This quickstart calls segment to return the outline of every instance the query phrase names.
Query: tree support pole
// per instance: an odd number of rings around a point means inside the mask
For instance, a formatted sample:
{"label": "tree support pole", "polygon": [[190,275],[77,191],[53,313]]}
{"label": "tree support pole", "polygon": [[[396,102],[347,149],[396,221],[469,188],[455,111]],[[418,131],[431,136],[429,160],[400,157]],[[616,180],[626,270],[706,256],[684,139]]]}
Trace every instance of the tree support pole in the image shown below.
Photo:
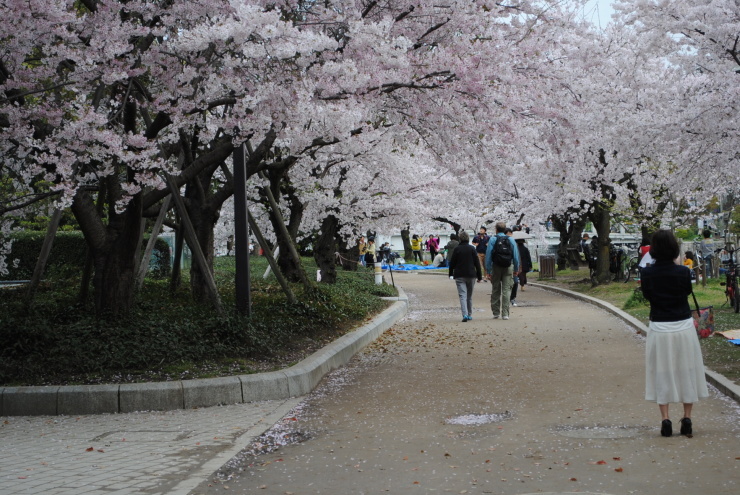
{"label": "tree support pole", "polygon": [[[184,240],[182,222],[180,219],[175,230],[175,242],[173,256],[173,262],[170,283],[170,293],[173,297],[180,286],[181,280],[181,270],[183,251],[183,238]],[[177,217],[179,220],[179,213]]]}
{"label": "tree support pole", "polygon": [[234,231],[235,237],[234,241],[235,269],[235,286],[236,308],[239,313],[249,316],[251,312],[251,278],[249,262],[249,236],[246,191],[246,159],[244,145],[242,144],[235,149],[233,153],[234,208]]}
{"label": "tree support pole", "polygon": [[[277,202],[268,183],[268,185],[263,188],[276,218],[280,235],[284,237],[288,246],[290,255],[294,260],[296,264],[300,266],[302,265],[300,257],[296,249],[289,232],[280,212]],[[303,277],[304,286],[309,290],[314,289],[307,277]],[[260,177],[267,180],[267,178],[264,172],[260,172]]]}
{"label": "tree support pole", "polygon": [[[268,266],[265,271],[262,278],[266,280],[272,272],[272,266],[268,265]],[[274,260],[279,254],[280,247],[276,246],[272,253],[272,256]]]}
{"label": "tree support pole", "polygon": [[34,298],[44,272],[62,215],[62,208],[57,208],[54,212],[47,230],[47,233],[32,276],[28,290],[26,304],[29,309],[32,306]]}
{"label": "tree support pole", "polygon": [[181,218],[181,223],[185,228],[184,232],[187,239],[196,262],[201,270],[206,281],[207,289],[211,297],[214,307],[219,314],[223,314],[222,304],[218,293],[213,275],[207,264],[205,257],[196,236],[195,230],[190,219],[181,196],[180,197],[179,189],[171,175],[165,172],[165,176]]}
{"label": "tree support pole", "polygon": [[264,250],[264,254],[277,279],[291,304],[296,304],[298,301],[295,295],[292,291],[287,281],[280,270],[274,257],[267,246],[267,244],[254,218],[247,207],[247,213],[250,227],[251,227],[260,245],[265,247]]}
{"label": "tree support pole", "polygon": [[137,275],[137,289],[141,289],[148,269],[151,256],[158,236],[169,208],[172,196],[171,195],[165,198],[156,221],[153,227],[151,235],[140,263]]}

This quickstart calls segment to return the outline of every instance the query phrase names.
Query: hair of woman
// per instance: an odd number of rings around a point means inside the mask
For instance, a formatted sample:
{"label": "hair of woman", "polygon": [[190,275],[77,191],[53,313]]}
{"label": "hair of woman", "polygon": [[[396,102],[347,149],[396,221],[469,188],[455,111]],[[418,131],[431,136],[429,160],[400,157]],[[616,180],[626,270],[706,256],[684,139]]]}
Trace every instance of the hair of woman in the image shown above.
{"label": "hair of woman", "polygon": [[680,248],[677,239],[670,230],[659,230],[653,234],[650,252],[651,257],[659,261],[671,261],[677,258],[680,253]]}

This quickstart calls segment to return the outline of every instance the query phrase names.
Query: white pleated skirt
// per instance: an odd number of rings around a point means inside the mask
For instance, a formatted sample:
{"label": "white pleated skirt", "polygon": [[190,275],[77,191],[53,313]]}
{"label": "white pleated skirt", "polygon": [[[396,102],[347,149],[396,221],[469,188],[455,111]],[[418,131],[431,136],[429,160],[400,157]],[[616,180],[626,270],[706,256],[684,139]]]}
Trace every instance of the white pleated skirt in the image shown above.
{"label": "white pleated skirt", "polygon": [[693,403],[708,396],[708,392],[700,346],[692,318],[677,322],[650,322],[647,335],[646,354],[646,384],[645,399],[659,404],[680,403]]}

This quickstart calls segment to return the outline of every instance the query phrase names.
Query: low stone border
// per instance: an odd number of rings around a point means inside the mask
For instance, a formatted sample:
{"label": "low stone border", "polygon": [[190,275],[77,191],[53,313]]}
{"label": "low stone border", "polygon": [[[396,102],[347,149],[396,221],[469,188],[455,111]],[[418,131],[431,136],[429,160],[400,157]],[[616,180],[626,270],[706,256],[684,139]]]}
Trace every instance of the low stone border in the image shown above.
{"label": "low stone border", "polygon": [[[574,298],[593,304],[611,313],[620,318],[633,327],[645,337],[647,333],[647,327],[639,320],[613,305],[605,301],[577,292],[562,288],[539,283],[531,283],[530,281],[529,285],[554,292]],[[722,393],[740,403],[740,387],[724,376],[705,367],[705,374],[707,381],[713,385]]]}
{"label": "low stone border", "polygon": [[65,415],[124,413],[146,410],[164,410],[185,409],[266,400],[274,400],[300,396],[311,392],[326,374],[345,364],[359,351],[377,338],[406,314],[408,307],[408,297],[399,287],[399,297],[385,298],[396,302],[368,323],[336,340],[293,366],[283,370],[264,373],[206,379],[110,385],[0,387],[0,416]]}

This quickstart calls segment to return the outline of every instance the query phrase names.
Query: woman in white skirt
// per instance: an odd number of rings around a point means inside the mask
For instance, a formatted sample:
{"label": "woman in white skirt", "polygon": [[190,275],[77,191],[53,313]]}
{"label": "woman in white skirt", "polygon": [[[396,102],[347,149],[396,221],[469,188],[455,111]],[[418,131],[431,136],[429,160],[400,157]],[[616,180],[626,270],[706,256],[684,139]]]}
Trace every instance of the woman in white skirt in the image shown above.
{"label": "woman in white skirt", "polygon": [[688,298],[692,291],[691,274],[689,268],[676,264],[681,251],[675,237],[669,230],[659,230],[653,235],[650,254],[656,263],[642,270],[641,283],[643,294],[650,303],[650,321],[646,349],[646,400],[657,402],[662,417],[661,436],[672,436],[672,425],[669,415],[669,403],[683,403],[683,417],[680,421],[680,434],[692,436],[691,414],[693,403],[708,396],[701,350],[691,314]]}

